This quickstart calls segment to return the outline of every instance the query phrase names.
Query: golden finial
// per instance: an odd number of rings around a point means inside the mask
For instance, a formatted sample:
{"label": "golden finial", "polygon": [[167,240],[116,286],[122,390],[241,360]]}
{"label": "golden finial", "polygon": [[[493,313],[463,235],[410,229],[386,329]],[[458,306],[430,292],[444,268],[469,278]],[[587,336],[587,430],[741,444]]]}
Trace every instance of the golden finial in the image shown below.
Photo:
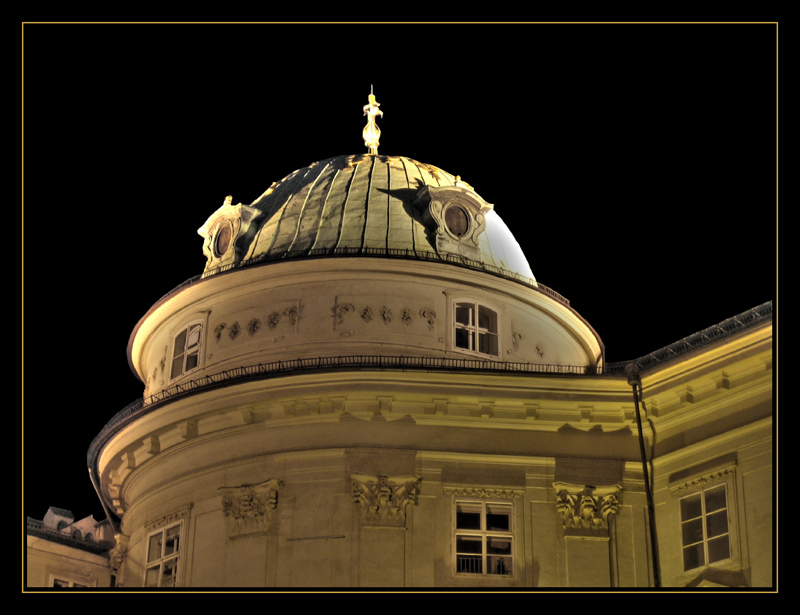
{"label": "golden finial", "polygon": [[381,132],[375,121],[375,115],[383,116],[383,112],[378,108],[380,103],[377,103],[371,87],[369,98],[369,104],[363,107],[364,115],[368,115],[368,123],[361,132],[370,155],[377,155],[377,150],[379,143]]}

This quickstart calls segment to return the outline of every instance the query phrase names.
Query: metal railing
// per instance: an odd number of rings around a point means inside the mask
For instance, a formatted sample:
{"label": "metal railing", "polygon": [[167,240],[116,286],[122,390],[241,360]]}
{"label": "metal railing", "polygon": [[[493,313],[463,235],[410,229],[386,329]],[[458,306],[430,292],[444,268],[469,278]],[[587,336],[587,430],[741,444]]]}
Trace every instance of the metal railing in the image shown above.
{"label": "metal railing", "polygon": [[604,373],[614,375],[624,373],[626,366],[632,363],[636,365],[640,372],[654,367],[664,362],[676,358],[714,341],[747,329],[759,323],[773,318],[773,301],[768,301],[747,311],[686,337],[660,349],[632,361],[610,363],[605,366]]}
{"label": "metal railing", "polygon": [[290,260],[338,257],[367,257],[412,260],[431,262],[441,262],[476,271],[480,271],[516,282],[545,294],[564,305],[569,306],[571,302],[561,294],[529,277],[492,265],[454,254],[442,254],[423,250],[359,247],[332,248],[286,251],[274,254],[266,254],[236,263],[222,266],[193,277],[180,284],[163,296],[161,301],[183,288],[201,280],[243,268]]}

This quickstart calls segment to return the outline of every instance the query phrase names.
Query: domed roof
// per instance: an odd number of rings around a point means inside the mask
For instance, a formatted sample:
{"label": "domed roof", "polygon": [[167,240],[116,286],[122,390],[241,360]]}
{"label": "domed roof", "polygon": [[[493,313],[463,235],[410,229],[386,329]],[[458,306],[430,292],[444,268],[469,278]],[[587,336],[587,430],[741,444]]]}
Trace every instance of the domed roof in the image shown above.
{"label": "domed roof", "polygon": [[536,284],[529,265],[519,245],[491,204],[487,203],[466,183],[439,168],[404,157],[370,154],[332,157],[298,170],[272,185],[250,205],[233,205],[229,197],[198,232],[205,238],[204,251],[208,259],[206,271],[253,262],[302,256],[351,254],[400,256],[429,260],[440,260],[495,271]]}

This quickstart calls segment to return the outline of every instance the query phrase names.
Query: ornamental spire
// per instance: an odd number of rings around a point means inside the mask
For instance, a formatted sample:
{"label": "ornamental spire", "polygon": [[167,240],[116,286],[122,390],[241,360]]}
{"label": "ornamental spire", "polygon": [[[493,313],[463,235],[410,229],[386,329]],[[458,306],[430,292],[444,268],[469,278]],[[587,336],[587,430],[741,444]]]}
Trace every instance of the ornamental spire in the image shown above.
{"label": "ornamental spire", "polygon": [[368,115],[368,123],[361,132],[370,155],[377,155],[377,150],[379,143],[381,132],[375,121],[376,115],[383,116],[383,112],[378,108],[379,106],[372,91],[372,84],[369,99],[369,104],[363,107],[364,115]]}

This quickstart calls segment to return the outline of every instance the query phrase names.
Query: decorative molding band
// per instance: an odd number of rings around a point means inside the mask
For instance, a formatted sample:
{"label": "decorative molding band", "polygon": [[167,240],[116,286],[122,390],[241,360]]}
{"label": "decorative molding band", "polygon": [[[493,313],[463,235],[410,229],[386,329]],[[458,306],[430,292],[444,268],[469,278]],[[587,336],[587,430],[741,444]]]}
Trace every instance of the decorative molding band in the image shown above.
{"label": "decorative molding band", "polygon": [[416,504],[421,478],[416,476],[391,477],[387,476],[373,476],[351,473],[353,499],[358,511],[362,524],[391,527],[405,527],[406,511],[407,504]]}
{"label": "decorative molding band", "polygon": [[233,539],[251,535],[267,533],[269,530],[272,511],[277,507],[279,489],[284,485],[281,480],[271,479],[258,484],[244,485],[237,487],[221,487],[223,512],[227,522],[229,538]]}
{"label": "decorative molding band", "polygon": [[442,488],[445,495],[452,495],[458,497],[464,497],[486,499],[519,499],[524,493],[524,489],[487,488],[483,488],[456,486],[446,486]]}
{"label": "decorative molding band", "polygon": [[562,517],[565,534],[581,534],[588,530],[593,533],[608,533],[608,517],[618,512],[620,485],[603,486],[577,485],[555,482],[554,487],[556,494],[556,504],[558,512]]}
{"label": "decorative molding band", "polygon": [[145,530],[147,533],[179,521],[187,521],[190,513],[191,507],[186,507],[186,508],[161,518],[155,521],[145,525]]}
{"label": "decorative molding band", "polygon": [[695,477],[689,480],[669,486],[669,490],[673,495],[681,493],[688,490],[692,490],[727,480],[729,476],[734,473],[734,467],[728,467],[704,475]]}

